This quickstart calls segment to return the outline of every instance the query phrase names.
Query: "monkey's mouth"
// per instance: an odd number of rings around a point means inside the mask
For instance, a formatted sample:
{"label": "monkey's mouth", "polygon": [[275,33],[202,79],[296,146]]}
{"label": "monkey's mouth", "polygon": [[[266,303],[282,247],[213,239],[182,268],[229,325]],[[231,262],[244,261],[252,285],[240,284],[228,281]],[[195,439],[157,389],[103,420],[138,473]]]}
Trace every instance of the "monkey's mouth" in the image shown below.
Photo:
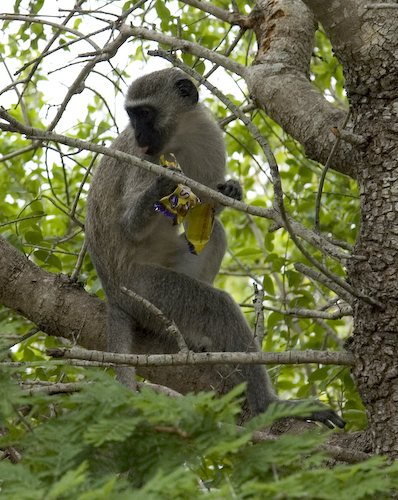
{"label": "monkey's mouth", "polygon": [[158,154],[161,150],[161,144],[157,144],[143,145],[138,144],[140,151],[143,154],[151,156]]}
{"label": "monkey's mouth", "polygon": [[136,135],[136,144],[138,145],[139,149],[142,154],[150,155],[154,155],[160,152],[162,148],[163,142],[161,137],[159,133],[158,133],[154,131],[150,134],[140,134]]}

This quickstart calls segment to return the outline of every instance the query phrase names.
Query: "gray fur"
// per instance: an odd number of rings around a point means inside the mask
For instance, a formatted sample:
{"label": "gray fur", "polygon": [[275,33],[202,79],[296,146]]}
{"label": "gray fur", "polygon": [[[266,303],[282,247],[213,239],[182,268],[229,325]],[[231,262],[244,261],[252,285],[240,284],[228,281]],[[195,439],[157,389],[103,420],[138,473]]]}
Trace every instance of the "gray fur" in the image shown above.
{"label": "gray fur", "polygon": [[[122,353],[141,352],[143,345],[152,352],[176,352],[176,341],[165,334],[165,327],[144,308],[121,293],[122,286],[134,291],[154,304],[169,318],[174,320],[184,336],[189,347],[195,350],[228,351],[258,351],[259,347],[253,338],[252,332],[239,307],[228,294],[212,286],[226,249],[226,237],[221,222],[217,219],[209,242],[199,257],[190,253],[185,239],[168,218],[154,210],[154,203],[164,196],[171,193],[175,184],[169,180],[109,157],[103,157],[92,180],[87,203],[86,236],[90,254],[106,295],[108,307],[108,346],[111,351]],[[113,143],[112,147],[158,164],[160,155],[174,154],[185,175],[214,189],[231,193],[231,181],[225,182],[225,146],[221,131],[202,104],[184,101],[174,90],[175,82],[187,77],[178,69],[166,69],[140,78],[130,86],[126,100],[126,109],[130,110],[138,105],[151,106],[157,111],[156,128],[167,139],[161,150],[152,155],[144,154],[142,146],[138,145],[133,127],[129,125]],[[254,414],[265,411],[270,403],[277,400],[265,368],[261,365],[244,365],[233,373],[237,383],[247,380],[247,400]],[[118,370],[118,379],[130,386],[128,371]],[[216,206],[216,213],[220,212],[222,207]]]}

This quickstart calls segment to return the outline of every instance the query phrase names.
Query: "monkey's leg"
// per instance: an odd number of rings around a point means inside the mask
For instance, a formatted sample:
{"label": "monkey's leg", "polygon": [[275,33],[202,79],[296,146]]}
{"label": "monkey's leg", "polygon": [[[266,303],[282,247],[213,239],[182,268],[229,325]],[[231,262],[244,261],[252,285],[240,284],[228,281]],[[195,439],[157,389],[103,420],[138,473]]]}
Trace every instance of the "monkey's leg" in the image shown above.
{"label": "monkey's leg", "polygon": [[[126,279],[123,285],[150,301],[164,313],[166,317],[174,320],[189,345],[194,346],[205,345],[211,351],[241,352],[258,351],[258,346],[254,341],[252,332],[239,307],[228,294],[203,282],[162,267],[146,265],[136,265],[131,275],[131,280]],[[265,411],[270,403],[277,400],[267,373],[263,365],[244,365],[231,369],[231,375],[237,384],[247,380],[246,396],[254,414]],[[164,325],[139,304],[121,294],[117,301],[126,314],[130,311],[142,331],[147,332],[148,339],[142,341],[150,346],[154,339],[164,339],[165,353],[171,345],[175,345],[175,341],[167,336]]]}
{"label": "monkey's leg", "polygon": [[[114,352],[120,354],[131,354],[133,351],[133,333],[135,326],[131,316],[127,314],[118,307],[107,302],[108,316],[108,348],[110,352]],[[116,376],[119,382],[134,391],[136,391],[137,387],[134,367],[124,366],[117,366],[115,369]]]}
{"label": "monkey's leg", "polygon": [[[230,295],[207,284],[163,267],[140,264],[134,267],[131,280],[126,279],[124,285],[148,300],[161,310],[167,318],[173,319],[190,345],[200,345],[203,339],[210,342],[209,350],[231,352],[255,352],[260,350],[251,330],[240,308]],[[235,384],[247,381],[246,397],[253,414],[264,412],[271,403],[280,401],[275,394],[268,374],[263,365],[242,365],[233,367],[231,375]],[[140,305],[129,300],[124,295],[119,301],[125,311],[130,311],[140,328],[150,336],[165,341],[165,353],[170,345],[170,337],[166,335],[164,325]],[[308,418],[320,421],[330,426],[333,424],[341,427],[345,424],[334,411],[321,403],[316,403],[320,408]],[[300,401],[287,401],[286,405],[295,405]],[[174,345],[176,340],[172,339]]]}
{"label": "monkey's leg", "polygon": [[[206,246],[199,255],[195,255],[190,252],[186,241],[182,241],[178,252],[174,269],[192,278],[212,284],[219,271],[223,257],[227,247],[227,241],[224,228],[220,220],[215,219],[214,225],[210,239]],[[181,234],[180,238],[185,240],[185,236]]]}

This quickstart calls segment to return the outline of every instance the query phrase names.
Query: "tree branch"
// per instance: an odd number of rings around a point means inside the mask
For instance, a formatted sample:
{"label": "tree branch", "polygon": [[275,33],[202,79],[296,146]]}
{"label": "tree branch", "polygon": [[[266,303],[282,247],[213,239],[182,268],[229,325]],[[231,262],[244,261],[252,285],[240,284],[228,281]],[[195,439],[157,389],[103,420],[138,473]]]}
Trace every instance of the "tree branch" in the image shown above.
{"label": "tree branch", "polygon": [[[263,309],[279,313],[283,315],[306,318],[317,318],[321,319],[332,320],[339,319],[345,316],[352,316],[353,312],[352,307],[348,306],[344,306],[333,312],[327,312],[315,309],[297,308],[287,309],[283,309],[274,307],[267,305],[263,305]],[[253,305],[244,303],[239,305],[242,307],[253,308]]]}
{"label": "tree branch", "polygon": [[264,334],[264,309],[263,304],[264,296],[264,292],[263,288],[259,288],[255,282],[254,287],[255,297],[253,301],[253,305],[255,313],[255,333],[254,335],[258,342],[261,348],[263,342]]}
{"label": "tree branch", "polygon": [[268,365],[285,364],[304,364],[308,363],[325,364],[332,364],[350,366],[354,364],[354,357],[350,353],[329,351],[317,351],[311,350],[303,351],[271,352],[255,352],[251,353],[241,352],[214,352],[196,353],[192,351],[173,354],[146,354],[142,355],[130,354],[119,354],[101,351],[87,350],[75,348],[70,349],[64,348],[47,349],[47,355],[60,359],[75,359],[120,365],[137,366],[178,366],[202,364],[206,365],[219,364],[264,364]]}
{"label": "tree branch", "polygon": [[186,53],[192,54],[198,57],[206,59],[224,68],[241,76],[245,74],[247,67],[224,56],[202,46],[197,43],[191,42],[178,38],[169,36],[146,28],[123,25],[120,30],[124,35],[138,38],[146,40],[153,40],[170,47],[174,50],[181,50]]}
{"label": "tree branch", "polygon": [[[325,443],[316,447],[318,451],[327,453],[330,456],[336,460],[340,460],[349,463],[357,463],[365,461],[369,459],[371,455],[367,453],[361,451],[355,450],[349,450],[340,446],[333,445],[328,443]],[[268,442],[274,442],[280,438],[274,434],[268,432],[260,431],[255,431],[252,436],[251,442],[255,443]],[[238,430],[243,433],[248,431],[243,427],[238,427]]]}
{"label": "tree branch", "polygon": [[[0,235],[0,303],[27,318],[46,334],[65,338],[74,344],[78,344],[88,349],[107,349],[106,332],[107,317],[106,304],[94,295],[87,293],[80,284],[73,281],[66,275],[47,272],[30,261]],[[139,367],[136,373],[152,382],[167,386],[180,393],[215,390],[218,395],[224,394],[234,387],[229,367],[202,365],[194,366],[149,367]],[[139,353],[162,352],[162,346],[153,337],[143,340],[143,344]],[[252,416],[246,408],[241,417],[246,420]],[[91,363],[77,360],[75,364],[82,365]],[[18,364],[5,364],[7,366],[23,366]]]}
{"label": "tree branch", "polygon": [[354,301],[354,297],[337,283],[316,269],[310,267],[300,262],[296,262],[294,265],[295,269],[305,275],[319,282],[328,288],[333,291],[341,298],[349,304],[352,305]]}
{"label": "tree branch", "polygon": [[[31,382],[22,381],[21,388],[26,391],[31,395],[40,392],[42,392],[49,395],[61,393],[68,393],[79,392],[82,388],[84,384],[82,383],[53,383],[49,382],[45,383],[39,381]],[[177,398],[183,397],[183,395],[167,387],[147,382],[138,382],[137,386],[140,390],[144,388],[151,388],[155,393],[164,394],[170,397]]]}
{"label": "tree branch", "polygon": [[[303,145],[309,157],[324,164],[334,143],[331,127],[341,128],[346,116],[345,112],[326,100],[323,95],[314,89],[308,77],[309,63],[312,55],[314,35],[317,25],[311,11],[299,0],[275,0],[271,3],[267,0],[257,0],[258,17],[253,28],[257,36],[258,50],[255,63],[243,75],[256,102],[266,113],[288,133]],[[344,143],[334,157],[331,167],[353,177],[355,161],[347,161],[355,152],[351,145]],[[329,18],[334,21],[333,15]]]}
{"label": "tree branch", "polygon": [[166,317],[162,311],[149,301],[131,290],[121,286],[121,291],[133,300],[137,302],[143,306],[148,312],[159,320],[163,323],[165,327],[165,331],[170,335],[174,337],[177,343],[180,352],[188,353],[188,348],[184,338],[181,333],[174,321]]}
{"label": "tree branch", "polygon": [[240,14],[236,12],[231,12],[221,8],[217,7],[211,3],[203,1],[195,0],[180,0],[184,3],[200,10],[208,13],[219,19],[228,23],[232,25],[240,25],[238,26],[249,28],[251,23],[249,17],[245,15]]}

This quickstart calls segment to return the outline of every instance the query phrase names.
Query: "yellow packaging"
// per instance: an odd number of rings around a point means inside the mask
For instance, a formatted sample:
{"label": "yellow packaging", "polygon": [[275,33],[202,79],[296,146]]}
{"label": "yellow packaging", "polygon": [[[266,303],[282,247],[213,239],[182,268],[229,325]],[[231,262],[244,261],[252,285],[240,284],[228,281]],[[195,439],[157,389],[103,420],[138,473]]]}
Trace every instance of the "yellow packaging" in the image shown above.
{"label": "yellow packaging", "polygon": [[[188,228],[185,233],[188,243],[190,251],[195,254],[199,254],[208,242],[210,238],[214,222],[214,204],[210,203],[205,204],[201,204],[200,199],[194,194],[190,188],[179,183],[174,192],[155,203],[156,210],[173,219],[174,224],[180,224],[184,219],[188,224]],[[163,155],[159,158],[162,166],[180,169],[177,161],[166,161]]]}
{"label": "yellow packaging", "polygon": [[199,254],[203,249],[209,240],[210,238],[214,223],[214,213],[215,211],[214,204],[209,203],[205,204],[199,204],[190,210],[186,217],[189,224],[186,233],[186,237],[189,243],[190,251],[195,254]]}

